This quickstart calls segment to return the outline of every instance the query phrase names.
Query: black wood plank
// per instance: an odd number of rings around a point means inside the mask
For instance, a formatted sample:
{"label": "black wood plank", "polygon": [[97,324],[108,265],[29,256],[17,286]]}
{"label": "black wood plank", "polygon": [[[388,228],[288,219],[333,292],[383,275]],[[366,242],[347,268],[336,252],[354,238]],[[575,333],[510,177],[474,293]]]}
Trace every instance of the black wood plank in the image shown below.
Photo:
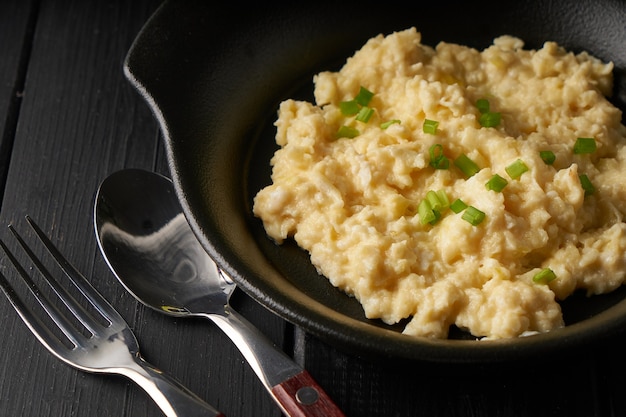
{"label": "black wood plank", "polygon": [[29,1],[12,0],[0,2],[0,123],[0,197],[3,193],[10,155],[24,87],[24,79],[29,58],[33,32],[36,23],[38,8],[38,4],[35,0]]}
{"label": "black wood plank", "polygon": [[626,347],[626,330],[625,328],[622,335],[616,335],[614,342],[605,344],[600,348],[596,350],[595,355],[597,359],[595,368],[593,371],[594,380],[597,381],[597,390],[598,398],[597,402],[599,406],[596,415],[601,416],[619,416],[626,415],[626,379],[626,358],[624,354]]}
{"label": "black wood plank", "polygon": [[[23,227],[21,219],[25,213],[30,213],[53,236],[67,255],[82,271],[91,274],[96,251],[90,226],[91,200],[97,183],[108,167],[123,163],[123,157],[134,144],[131,136],[135,130],[151,133],[152,138],[143,142],[149,149],[155,146],[156,129],[147,111],[143,118],[134,116],[141,108],[120,76],[123,53],[152,7],[144,4],[120,17],[112,4],[84,5],[48,2],[41,5],[24,87],[24,95],[15,134],[11,166],[2,211],[2,223],[13,222]],[[13,337],[4,339],[1,347],[3,354],[1,391],[3,411],[8,415],[123,415],[128,384],[119,378],[101,378],[77,372],[56,360],[37,343],[7,304],[3,303],[1,307]],[[119,25],[123,30],[110,31],[110,25]],[[142,162],[150,165],[153,152]]]}
{"label": "black wood plank", "polygon": [[[159,129],[147,106],[122,75],[122,60],[137,31],[158,5],[158,0],[120,1],[7,0],[0,3],[0,131],[3,135],[0,153],[12,156],[0,213],[0,226],[8,223],[24,228],[23,214],[30,213],[70,259],[121,312],[136,332],[146,359],[183,381],[187,386],[230,416],[280,417],[280,413],[239,353],[217,328],[206,320],[173,319],[143,307],[121,288],[107,268],[96,247],[91,217],[94,193],[102,178],[122,167],[136,167],[168,173]],[[617,336],[607,346],[596,346],[585,352],[564,352],[562,357],[503,367],[461,367],[414,365],[399,366],[362,359],[337,350],[298,330],[295,341],[297,357],[350,417],[369,416],[617,416],[626,413],[626,380],[625,337]],[[120,377],[91,375],[76,371],[51,356],[33,337],[6,301],[0,298],[3,336],[0,340],[0,416],[160,416],[157,406],[137,387]],[[234,304],[279,346],[291,350],[290,327],[239,292]],[[17,282],[8,268],[2,268],[13,282]],[[6,240],[9,236],[1,226],[0,237]],[[14,142],[12,153],[6,145]]]}
{"label": "black wood plank", "polygon": [[[136,33],[158,5],[157,0],[84,2],[80,0],[61,2],[50,0],[41,2],[25,79],[24,96],[14,134],[14,144],[0,218],[0,224],[13,223],[19,228],[24,228],[23,216],[28,213],[46,230],[66,255],[120,311],[136,332],[146,359],[179,379],[192,390],[230,415],[280,416],[278,410],[239,353],[215,326],[205,320],[175,320],[142,307],[124,291],[108,270],[97,249],[92,222],[93,198],[98,185],[109,173],[126,166],[167,171],[158,127],[146,104],[123,77],[122,61]],[[96,376],[76,371],[48,354],[29,332],[6,301],[0,301],[5,337],[0,338],[0,414],[15,416],[159,416],[159,410],[140,389],[120,377]],[[244,297],[241,306],[276,343],[282,344],[284,326],[282,322]],[[5,240],[8,235],[2,227],[0,235]],[[6,269],[12,283],[17,281]]]}

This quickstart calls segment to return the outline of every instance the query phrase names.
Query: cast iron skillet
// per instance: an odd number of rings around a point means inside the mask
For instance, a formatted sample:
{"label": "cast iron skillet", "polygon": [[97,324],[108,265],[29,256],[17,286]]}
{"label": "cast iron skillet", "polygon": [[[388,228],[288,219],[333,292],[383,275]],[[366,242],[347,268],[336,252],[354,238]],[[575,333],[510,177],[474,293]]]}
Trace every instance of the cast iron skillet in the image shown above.
{"label": "cast iron skillet", "polygon": [[439,41],[454,42],[482,49],[496,37],[505,33],[521,37],[529,48],[540,48],[544,41],[552,40],[575,52],[587,50],[603,60],[612,60],[616,66],[614,102],[623,109],[626,101],[626,6],[617,0],[502,2],[484,8],[480,2],[438,1],[407,9],[401,2],[290,2],[282,7],[218,6],[205,1],[166,1],[145,25],[129,51],[124,68],[128,78],[148,102],[163,130],[171,173],[187,218],[201,242],[218,264],[231,275],[245,292],[280,316],[345,351],[373,358],[454,363],[470,363],[511,361],[589,345],[626,327],[625,289],[590,299],[576,294],[562,304],[568,326],[548,334],[506,341],[478,342],[453,329],[453,340],[431,340],[400,335],[399,328],[365,319],[359,304],[333,287],[311,267],[307,254],[290,242],[278,247],[267,238],[260,222],[251,213],[251,200],[259,189],[270,182],[270,158],[276,149],[273,124],[279,102],[287,98],[312,99],[312,75],[322,70],[336,70],[370,37],[415,26],[423,35],[423,43],[435,46]]}

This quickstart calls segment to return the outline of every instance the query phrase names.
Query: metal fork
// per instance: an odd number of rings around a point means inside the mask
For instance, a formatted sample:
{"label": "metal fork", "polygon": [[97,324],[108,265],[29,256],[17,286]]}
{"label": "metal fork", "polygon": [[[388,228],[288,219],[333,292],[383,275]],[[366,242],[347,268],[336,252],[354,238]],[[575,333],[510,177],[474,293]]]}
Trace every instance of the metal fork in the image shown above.
{"label": "metal fork", "polygon": [[[70,264],[29,216],[25,216],[27,221],[52,257],[85,299],[102,317],[96,318],[97,314],[90,311],[65,289],[53,276],[18,233],[13,226],[8,226],[12,234],[52,289],[67,308],[64,313],[48,299],[37,286],[29,274],[1,239],[0,245],[17,272],[41,306],[56,325],[61,332],[65,335],[70,343],[55,335],[52,326],[46,324],[20,300],[4,275],[0,274],[0,287],[27,326],[49,351],[64,362],[83,371],[123,375],[136,383],[150,395],[166,416],[175,417],[188,416],[219,417],[223,415],[179,383],[145,361],[140,354],[137,339],[122,317],[90,283],[79,271]],[[73,315],[87,330],[91,335],[86,335],[73,324],[69,314]]]}

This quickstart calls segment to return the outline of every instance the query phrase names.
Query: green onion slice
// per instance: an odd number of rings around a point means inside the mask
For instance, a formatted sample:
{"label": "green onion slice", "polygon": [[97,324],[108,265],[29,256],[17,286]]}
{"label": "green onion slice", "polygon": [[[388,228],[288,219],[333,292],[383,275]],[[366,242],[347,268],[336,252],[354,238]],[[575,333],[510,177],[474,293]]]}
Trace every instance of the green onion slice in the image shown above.
{"label": "green onion slice", "polygon": [[588,138],[578,137],[575,143],[573,150],[574,154],[589,154],[595,152],[597,147],[596,144],[596,140],[593,138]]}
{"label": "green onion slice", "polygon": [[547,165],[551,165],[555,162],[556,158],[556,156],[553,151],[546,150],[544,151],[540,151],[539,153],[541,158]]}
{"label": "green onion slice", "polygon": [[361,86],[359,92],[355,98],[355,101],[362,106],[367,106],[371,100],[374,95],[374,93],[365,88],[366,87]]}
{"label": "green onion slice", "polygon": [[436,193],[442,208],[448,208],[450,204],[449,199],[445,191],[443,190],[437,190]]}
{"label": "green onion slice", "polygon": [[498,112],[489,112],[491,111],[481,114],[480,119],[479,117],[479,122],[482,127],[497,127],[501,122],[501,114]]}
{"label": "green onion slice", "polygon": [[501,112],[492,112],[490,109],[490,102],[486,99],[483,98],[476,101],[476,106],[481,114],[479,118],[479,122],[482,127],[494,127],[498,126],[501,122]]}
{"label": "green onion slice", "polygon": [[440,122],[432,120],[426,119],[425,118],[423,125],[423,132],[429,134],[436,134],[437,128]]}
{"label": "green onion slice", "polygon": [[507,186],[508,182],[506,179],[497,174],[494,174],[488,181],[485,185],[488,190],[491,190],[496,192],[500,192]]}
{"label": "green onion slice", "polygon": [[592,194],[595,192],[595,188],[590,180],[586,174],[580,174],[579,177],[582,189],[584,190],[584,195],[587,196]]}
{"label": "green onion slice", "polygon": [[434,219],[429,222],[429,224],[433,225],[437,223],[439,221],[441,217],[441,213],[437,210],[432,210],[433,216],[434,214]]}
{"label": "green onion slice", "polygon": [[488,100],[483,98],[476,100],[476,106],[481,114],[488,113],[490,110],[490,104]]}
{"label": "green onion slice", "polygon": [[449,165],[449,160],[443,153],[443,146],[440,144],[434,144],[429,148],[430,160],[429,164],[436,169],[448,169]]}
{"label": "green onion slice", "polygon": [[474,226],[480,225],[485,218],[485,213],[470,205],[464,212],[461,219],[465,220]]}
{"label": "green onion slice", "polygon": [[335,136],[337,138],[353,138],[359,135],[360,133],[358,129],[348,126],[344,125],[340,127]]}
{"label": "green onion slice", "polygon": [[453,212],[457,214],[461,212],[467,208],[468,207],[466,203],[464,203],[461,199],[457,199],[452,203],[450,204],[450,208]]}
{"label": "green onion slice", "polygon": [[441,211],[449,207],[449,200],[444,190],[440,190],[436,191],[431,190],[426,193],[426,199],[430,205],[433,210]]}
{"label": "green onion slice", "polygon": [[424,198],[418,206],[418,213],[420,220],[421,224],[426,224],[428,223],[433,224],[439,219],[438,212],[432,208],[428,200]]}
{"label": "green onion slice", "polygon": [[354,100],[350,100],[348,101],[342,101],[339,105],[341,113],[346,116],[351,116],[356,114],[359,112],[360,108],[359,104]]}
{"label": "green onion slice", "polygon": [[369,122],[369,121],[374,113],[374,109],[366,106],[363,106],[359,111],[356,117],[356,120],[365,123]]}
{"label": "green onion slice", "polygon": [[387,121],[380,124],[380,128],[384,130],[385,129],[386,129],[393,124],[399,124],[402,122],[398,119],[393,119],[388,121]]}
{"label": "green onion slice", "polygon": [[420,222],[424,224],[428,223],[434,225],[441,217],[441,212],[449,207],[449,200],[444,190],[435,191],[431,190],[427,192],[426,197],[422,200],[418,206],[418,214],[420,218]]}
{"label": "green onion slice", "polygon": [[477,164],[464,154],[462,154],[454,160],[454,164],[468,177],[475,175],[480,170]]}
{"label": "green onion slice", "polygon": [[521,159],[517,159],[517,160],[505,168],[505,170],[511,179],[516,179],[520,178],[523,173],[528,171],[528,167]]}
{"label": "green onion slice", "polygon": [[546,284],[550,282],[555,279],[556,279],[556,274],[549,268],[545,268],[533,276],[532,280],[536,283],[542,284]]}

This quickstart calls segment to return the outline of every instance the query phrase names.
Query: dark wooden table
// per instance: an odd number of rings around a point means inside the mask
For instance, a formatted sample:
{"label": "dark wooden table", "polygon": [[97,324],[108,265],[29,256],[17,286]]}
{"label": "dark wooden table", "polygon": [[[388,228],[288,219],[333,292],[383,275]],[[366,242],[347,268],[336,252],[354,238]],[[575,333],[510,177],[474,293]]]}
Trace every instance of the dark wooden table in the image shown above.
{"label": "dark wooden table", "polygon": [[[124,77],[121,66],[129,46],[148,17],[159,6],[159,0],[118,1],[1,0],[0,5],[0,222],[25,229],[24,214],[30,214],[69,258],[118,309],[136,333],[146,359],[172,375],[229,416],[277,416],[281,414],[238,351],[216,327],[206,320],[180,320],[161,315],[138,304],[117,282],[100,255],[92,228],[93,197],[100,182],[109,174],[128,166],[168,173],[159,128],[148,107]],[[499,365],[389,364],[359,357],[336,349],[273,315],[240,292],[236,298],[237,308],[289,354],[306,367],[348,416],[626,416],[626,338],[623,333],[583,350],[522,363]],[[4,298],[0,300],[1,329],[0,346],[0,416],[156,417],[161,413],[144,392],[123,377],[86,374],[61,363],[40,345]],[[14,284],[15,277],[2,259],[2,270]],[[9,235],[3,226],[0,237],[8,241]]]}

